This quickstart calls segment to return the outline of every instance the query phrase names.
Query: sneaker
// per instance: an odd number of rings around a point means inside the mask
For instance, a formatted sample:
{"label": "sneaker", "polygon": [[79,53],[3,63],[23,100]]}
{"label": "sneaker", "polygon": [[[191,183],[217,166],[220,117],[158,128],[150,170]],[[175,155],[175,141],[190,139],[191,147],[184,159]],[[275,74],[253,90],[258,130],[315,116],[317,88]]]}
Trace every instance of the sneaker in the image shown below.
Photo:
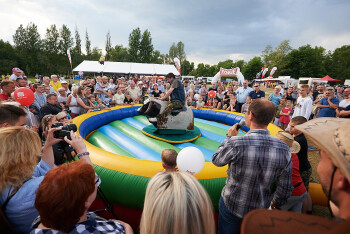
{"label": "sneaker", "polygon": [[154,118],[148,118],[149,122],[153,123],[151,122],[157,122],[157,118],[153,117]]}

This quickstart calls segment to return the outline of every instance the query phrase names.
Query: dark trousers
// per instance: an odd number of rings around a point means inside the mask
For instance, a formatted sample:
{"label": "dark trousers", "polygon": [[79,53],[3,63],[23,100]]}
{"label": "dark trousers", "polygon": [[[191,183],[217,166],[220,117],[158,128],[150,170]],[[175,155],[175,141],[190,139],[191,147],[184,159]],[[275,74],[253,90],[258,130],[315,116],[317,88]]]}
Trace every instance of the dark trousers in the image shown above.
{"label": "dark trousers", "polygon": [[219,204],[219,211],[218,230],[218,234],[229,234],[240,233],[240,228],[242,220],[242,218],[238,217],[230,212],[227,208],[224,202],[222,197],[220,197]]}

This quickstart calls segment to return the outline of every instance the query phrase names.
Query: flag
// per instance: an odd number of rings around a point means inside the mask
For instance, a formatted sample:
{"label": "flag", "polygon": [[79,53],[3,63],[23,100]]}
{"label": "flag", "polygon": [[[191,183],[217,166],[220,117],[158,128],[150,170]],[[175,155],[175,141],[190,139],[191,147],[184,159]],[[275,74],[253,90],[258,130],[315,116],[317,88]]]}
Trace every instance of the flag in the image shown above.
{"label": "flag", "polygon": [[264,77],[268,70],[268,68],[266,68],[263,70],[262,77],[263,78]]}
{"label": "flag", "polygon": [[72,70],[72,63],[71,56],[69,48],[67,51],[67,55],[70,62],[71,68]]}
{"label": "flag", "polygon": [[272,77],[273,75],[277,69],[277,67],[273,67],[271,70],[269,77]]}
{"label": "flag", "polygon": [[175,56],[174,61],[175,65],[181,76],[181,67],[180,60],[176,57]]}

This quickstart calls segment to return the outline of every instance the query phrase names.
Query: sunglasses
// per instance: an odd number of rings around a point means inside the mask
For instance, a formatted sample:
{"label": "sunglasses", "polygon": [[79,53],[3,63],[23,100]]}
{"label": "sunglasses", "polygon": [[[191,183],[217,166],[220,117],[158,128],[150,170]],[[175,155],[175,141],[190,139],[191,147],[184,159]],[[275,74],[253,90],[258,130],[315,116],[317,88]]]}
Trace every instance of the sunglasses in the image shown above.
{"label": "sunglasses", "polygon": [[256,87],[260,87],[258,86],[253,86]]}
{"label": "sunglasses", "polygon": [[68,118],[68,116],[65,116],[59,119],[57,120],[61,120],[67,118]]}

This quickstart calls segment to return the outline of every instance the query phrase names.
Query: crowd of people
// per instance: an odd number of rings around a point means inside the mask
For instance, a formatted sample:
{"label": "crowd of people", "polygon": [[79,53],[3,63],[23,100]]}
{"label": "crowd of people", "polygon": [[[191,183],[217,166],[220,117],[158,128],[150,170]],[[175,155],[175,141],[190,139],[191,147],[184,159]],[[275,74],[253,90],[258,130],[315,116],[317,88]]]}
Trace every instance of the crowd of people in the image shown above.
{"label": "crowd of people", "polygon": [[[95,172],[86,147],[81,137],[73,130],[60,139],[55,132],[63,130],[55,126],[69,126],[73,118],[84,113],[110,108],[117,105],[141,104],[149,97],[164,99],[180,97],[178,101],[192,108],[212,108],[244,113],[246,126],[250,129],[244,136],[238,136],[237,123],[228,130],[227,137],[212,157],[213,164],[219,167],[228,165],[228,176],[220,197],[218,227],[215,227],[213,208],[209,195],[195,177],[185,172],[179,172],[176,166],[177,153],[173,150],[163,150],[161,157],[164,171],[156,174],[148,183],[140,226],[140,233],[216,233],[239,233],[242,221],[247,213],[260,208],[280,209],[301,213],[310,213],[312,208],[311,200],[308,190],[312,169],[308,159],[308,144],[305,136],[311,138],[321,151],[321,161],[317,170],[324,190],[330,201],[335,215],[347,224],[350,219],[350,162],[348,138],[350,134],[350,123],[345,118],[350,118],[350,88],[326,86],[322,84],[312,87],[305,85],[289,87],[276,86],[273,93],[267,96],[258,82],[249,83],[246,79],[240,86],[236,81],[226,85],[222,82],[212,83],[208,89],[206,83],[179,81],[172,73],[163,79],[151,77],[109,78],[105,76],[93,78],[87,77],[76,82],[56,76],[36,76],[36,83],[30,83],[21,70],[14,67],[12,75],[1,82],[0,107],[0,202],[4,216],[17,231],[23,233],[134,233],[129,224],[119,220],[105,220],[88,210],[95,198],[101,180]],[[13,97],[13,92],[22,86],[31,89],[35,95],[34,103],[28,107],[19,105]],[[66,163],[56,158],[57,145],[68,144],[77,161]],[[272,137],[266,127],[272,122],[285,130]]]}

